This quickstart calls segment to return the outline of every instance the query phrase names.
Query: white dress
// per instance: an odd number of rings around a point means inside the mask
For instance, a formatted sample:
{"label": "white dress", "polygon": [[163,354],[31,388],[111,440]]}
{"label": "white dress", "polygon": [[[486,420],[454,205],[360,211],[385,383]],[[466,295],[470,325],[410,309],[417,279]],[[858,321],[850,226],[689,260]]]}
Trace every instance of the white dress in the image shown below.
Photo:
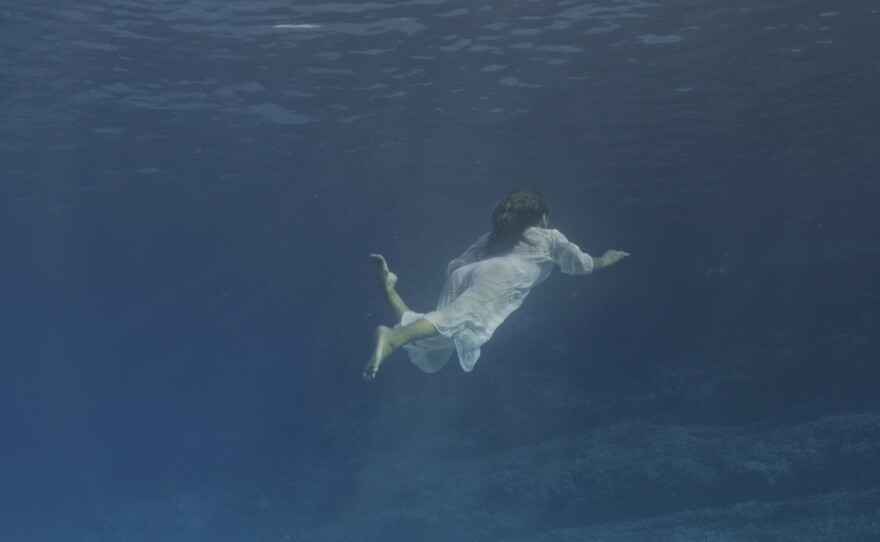
{"label": "white dress", "polygon": [[404,346],[412,362],[425,372],[432,373],[442,369],[456,350],[463,371],[471,372],[480,355],[480,348],[507,317],[520,306],[532,287],[544,281],[557,264],[565,274],[589,274],[593,268],[593,260],[557,230],[531,227],[524,232],[523,239],[507,254],[480,260],[481,253],[489,237],[488,232],[459,257],[451,261],[447,268],[447,280],[440,296],[437,309],[426,314],[406,312],[398,326],[409,324],[420,318],[428,319],[437,329],[440,334]]}

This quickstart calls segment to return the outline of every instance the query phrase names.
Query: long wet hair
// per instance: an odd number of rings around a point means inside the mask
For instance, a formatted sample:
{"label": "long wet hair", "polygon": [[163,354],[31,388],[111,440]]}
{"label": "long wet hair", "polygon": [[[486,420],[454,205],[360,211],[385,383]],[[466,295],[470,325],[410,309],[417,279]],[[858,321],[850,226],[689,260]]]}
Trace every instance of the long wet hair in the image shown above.
{"label": "long wet hair", "polygon": [[523,233],[527,228],[539,225],[544,217],[549,212],[544,196],[538,191],[530,189],[522,189],[510,193],[506,198],[497,204],[492,213],[492,231],[481,255],[486,258],[508,253],[523,237]]}

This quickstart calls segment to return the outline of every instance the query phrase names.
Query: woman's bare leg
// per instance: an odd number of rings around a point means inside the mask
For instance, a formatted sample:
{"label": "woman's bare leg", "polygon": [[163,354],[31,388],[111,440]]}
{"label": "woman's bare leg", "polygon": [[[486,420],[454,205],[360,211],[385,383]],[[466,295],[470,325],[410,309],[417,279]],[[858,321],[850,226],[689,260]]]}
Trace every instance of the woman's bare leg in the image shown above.
{"label": "woman's bare leg", "polygon": [[404,345],[420,339],[432,337],[438,333],[436,328],[428,319],[420,318],[410,324],[397,328],[391,328],[384,326],[379,326],[376,330],[376,343],[374,353],[365,367],[362,375],[365,381],[370,381],[375,377],[382,363],[396,350]]}
{"label": "woman's bare leg", "polygon": [[386,260],[381,254],[371,254],[370,258],[376,270],[379,286],[383,294],[385,300],[395,317],[395,324],[400,322],[403,314],[409,310],[409,309],[396,291],[397,276],[389,270]]}

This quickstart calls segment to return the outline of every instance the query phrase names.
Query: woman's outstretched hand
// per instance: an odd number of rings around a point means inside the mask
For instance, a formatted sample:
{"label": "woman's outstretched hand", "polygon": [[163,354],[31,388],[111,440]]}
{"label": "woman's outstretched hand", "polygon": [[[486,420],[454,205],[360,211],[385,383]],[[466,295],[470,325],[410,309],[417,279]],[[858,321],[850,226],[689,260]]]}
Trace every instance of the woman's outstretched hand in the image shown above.
{"label": "woman's outstretched hand", "polygon": [[631,255],[627,252],[615,250],[608,250],[600,258],[594,258],[594,270],[604,268],[614,264]]}

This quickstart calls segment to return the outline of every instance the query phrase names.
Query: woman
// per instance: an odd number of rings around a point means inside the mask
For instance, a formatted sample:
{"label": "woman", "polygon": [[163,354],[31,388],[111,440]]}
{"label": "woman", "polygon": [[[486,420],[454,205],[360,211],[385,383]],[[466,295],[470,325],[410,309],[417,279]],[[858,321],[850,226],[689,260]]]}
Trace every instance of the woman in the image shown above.
{"label": "woman", "polygon": [[368,382],[375,377],[381,365],[393,352],[402,347],[406,349],[413,363],[427,373],[436,372],[447,363],[453,352],[457,351],[461,366],[467,372],[472,370],[480,354],[480,348],[509,314],[520,306],[532,287],[544,281],[556,264],[567,274],[586,274],[609,266],[630,255],[624,251],[608,250],[602,257],[592,258],[566,239],[559,231],[548,229],[548,209],[544,198],[538,191],[525,189],[512,192],[492,212],[492,231],[484,235],[459,257],[451,261],[447,268],[447,279],[436,310],[423,315],[410,311],[396,291],[397,276],[390,271],[383,256],[370,254],[377,273],[380,287],[397,323],[393,329],[382,325],[377,328],[375,351],[363,371],[363,379]]}

